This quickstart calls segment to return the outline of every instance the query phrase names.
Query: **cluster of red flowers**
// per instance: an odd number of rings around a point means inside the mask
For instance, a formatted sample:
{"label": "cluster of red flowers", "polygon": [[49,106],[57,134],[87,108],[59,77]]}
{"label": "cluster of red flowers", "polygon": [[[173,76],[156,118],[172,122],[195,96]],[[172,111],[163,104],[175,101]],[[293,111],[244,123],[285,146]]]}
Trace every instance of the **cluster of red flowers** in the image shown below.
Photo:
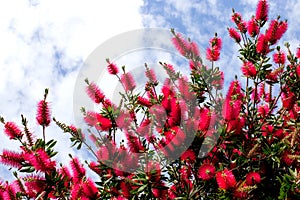
{"label": "cluster of red flowers", "polygon": [[[143,93],[135,94],[136,83],[132,74],[123,67],[121,73],[117,65],[107,60],[108,73],[118,78],[124,89],[121,103],[117,105],[110,101],[96,84],[87,80],[86,92],[93,102],[97,104],[101,111],[83,111],[85,124],[89,125],[89,137],[85,137],[81,131],[72,125],[68,126],[53,118],[54,122],[65,132],[70,133],[73,145],[80,149],[84,144],[95,157],[94,161],[86,161],[86,167],[78,157],[70,156],[70,166],[59,166],[55,160],[54,140],[46,141],[45,128],[50,125],[51,119],[49,105],[46,99],[49,90],[45,91],[44,99],[38,102],[36,120],[43,129],[43,139],[35,139],[28,128],[26,119],[22,116],[23,129],[13,122],[5,122],[1,116],[0,120],[4,125],[4,133],[11,139],[22,143],[19,152],[4,150],[0,156],[0,163],[16,169],[19,173],[14,173],[16,180],[12,182],[0,182],[0,198],[5,200],[26,198],[45,199],[112,199],[116,200],[137,199],[158,199],[162,200],[175,199],[295,199],[300,197],[300,144],[299,126],[300,100],[300,47],[294,55],[287,44],[287,54],[279,48],[272,47],[283,35],[287,28],[287,21],[272,20],[268,28],[262,33],[263,28],[268,19],[268,0],[259,0],[256,13],[249,21],[245,21],[240,13],[233,11],[232,20],[237,27],[228,29],[229,34],[240,47],[242,65],[241,70],[246,80],[246,86],[236,79],[231,81],[227,94],[223,96],[221,92],[224,84],[224,73],[215,66],[220,57],[222,41],[216,34],[210,41],[205,55],[213,67],[204,66],[196,43],[186,39],[180,34],[172,30],[173,36],[172,41],[179,53],[188,59],[191,72],[189,78],[175,71],[171,64],[160,63],[168,76],[160,89],[157,89],[158,81],[154,70],[145,65],[145,76],[147,80]],[[91,170],[99,177],[91,179],[87,170]],[[268,54],[275,50],[272,61]]]}

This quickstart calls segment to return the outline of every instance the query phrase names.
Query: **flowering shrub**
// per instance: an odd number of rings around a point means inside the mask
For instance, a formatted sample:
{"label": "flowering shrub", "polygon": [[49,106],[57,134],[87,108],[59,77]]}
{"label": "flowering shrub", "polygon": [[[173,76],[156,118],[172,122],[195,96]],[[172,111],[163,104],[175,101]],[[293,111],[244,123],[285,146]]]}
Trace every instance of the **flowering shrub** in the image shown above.
{"label": "flowering shrub", "polygon": [[[50,111],[47,99],[48,90],[46,88],[44,99],[38,103],[36,120],[43,130],[43,138],[35,138],[29,130],[26,118],[22,116],[22,129],[15,122],[5,121],[2,116],[0,120],[4,125],[4,132],[11,140],[15,140],[21,144],[19,151],[3,150],[0,159],[1,163],[15,169],[15,182],[0,182],[0,199],[116,199],[120,200],[125,199],[296,199],[300,197],[300,150],[299,146],[300,106],[300,48],[294,55],[286,43],[287,54],[276,45],[287,29],[287,21],[283,21],[278,18],[270,22],[266,29],[265,26],[268,19],[268,0],[259,0],[256,13],[249,21],[244,21],[241,14],[233,11],[232,18],[235,27],[228,28],[229,35],[240,48],[241,69],[246,85],[243,86],[237,78],[231,82],[225,98],[221,92],[224,82],[224,74],[215,64],[219,59],[223,41],[217,34],[210,40],[206,55],[212,66],[205,66],[196,44],[172,30],[173,36],[172,41],[180,54],[190,61],[190,77],[186,77],[179,72],[175,71],[172,65],[165,63],[160,63],[168,76],[160,89],[154,70],[145,65],[145,75],[147,82],[142,93],[135,93],[136,84],[131,73],[107,60],[109,73],[120,81],[124,89],[120,104],[116,105],[108,99],[96,84],[87,80],[86,93],[100,108],[99,112],[82,109],[84,121],[91,127],[89,136],[94,144],[89,144],[86,135],[73,125],[66,125],[53,118],[53,122],[70,135],[71,141],[79,150],[83,144],[91,151],[95,159],[85,165],[76,157],[70,156],[70,166],[62,166],[55,161],[54,140],[46,141],[46,129],[51,123]],[[93,171],[98,178],[88,178],[87,170]],[[120,140],[122,134],[125,140]]]}

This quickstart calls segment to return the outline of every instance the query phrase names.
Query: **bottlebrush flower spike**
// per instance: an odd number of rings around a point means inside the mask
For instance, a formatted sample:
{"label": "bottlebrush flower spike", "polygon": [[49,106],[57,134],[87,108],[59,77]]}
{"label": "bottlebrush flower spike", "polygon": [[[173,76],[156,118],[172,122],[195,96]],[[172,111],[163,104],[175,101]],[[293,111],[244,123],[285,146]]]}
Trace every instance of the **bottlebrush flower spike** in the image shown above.
{"label": "bottlebrush flower spike", "polygon": [[247,26],[247,30],[249,34],[251,37],[255,37],[259,32],[259,27],[256,20],[253,18],[248,22]]}
{"label": "bottlebrush flower spike", "polygon": [[273,59],[275,63],[280,64],[284,64],[286,60],[286,56],[285,53],[281,52],[283,51],[279,51],[273,55]]}
{"label": "bottlebrush flower spike", "polygon": [[268,11],[269,7],[268,2],[267,0],[260,0],[258,3],[256,11],[256,20],[259,21],[267,21],[268,19]]}
{"label": "bottlebrush flower spike", "polygon": [[50,111],[48,103],[46,100],[48,93],[48,89],[45,89],[44,100],[41,100],[38,104],[37,109],[37,113],[36,117],[38,124],[40,124],[42,126],[47,126],[49,125],[51,120],[50,117]]}
{"label": "bottlebrush flower spike", "polygon": [[88,199],[95,199],[99,198],[99,192],[94,182],[95,181],[93,181],[89,178],[85,181],[84,182],[82,188],[83,186],[83,192]]}
{"label": "bottlebrush flower spike", "polygon": [[17,168],[21,168],[24,161],[23,154],[12,151],[7,150],[3,150],[2,155],[0,155],[0,163],[5,164],[5,165]]}
{"label": "bottlebrush flower spike", "polygon": [[97,117],[97,125],[96,123],[95,128],[98,130],[105,131],[109,130],[112,126],[111,120],[107,118],[102,116],[103,115],[98,114]]}
{"label": "bottlebrush flower spike", "polygon": [[189,149],[185,151],[180,157],[180,159],[185,161],[189,163],[194,163],[196,160],[196,156],[193,150]]}
{"label": "bottlebrush flower spike", "polygon": [[181,55],[186,56],[187,56],[188,53],[189,55],[190,47],[190,43],[184,39],[182,35],[179,33],[175,34],[174,32],[174,36],[176,36],[171,39],[171,40],[175,47]]}
{"label": "bottlebrush flower spike", "polygon": [[251,172],[247,174],[246,179],[246,184],[250,186],[257,184],[259,184],[261,182],[261,178],[259,173],[257,172]]}
{"label": "bottlebrush flower spike", "polygon": [[127,141],[130,151],[130,152],[135,153],[141,153],[145,151],[145,148],[138,137],[134,136],[132,133],[128,133],[127,131],[126,135]]}
{"label": "bottlebrush flower spike", "polygon": [[239,33],[233,28],[229,28],[228,30],[230,37],[234,39],[237,43],[240,43],[241,39],[241,37]]}
{"label": "bottlebrush flower spike", "polygon": [[298,47],[296,52],[296,56],[299,60],[300,58],[300,47]]}
{"label": "bottlebrush flower spike", "polygon": [[29,197],[34,198],[36,197],[46,189],[47,185],[46,181],[43,177],[36,175],[32,175],[23,178],[25,182],[26,189],[27,189],[26,193]]}
{"label": "bottlebrush flower spike", "polygon": [[261,34],[258,39],[256,50],[258,54],[259,53],[265,55],[270,52],[269,47],[268,40],[264,34]]}
{"label": "bottlebrush flower spike", "polygon": [[21,139],[23,135],[22,131],[19,128],[14,122],[6,122],[4,126],[5,129],[4,130],[5,134],[10,138],[8,139],[17,139],[17,138]]}
{"label": "bottlebrush flower spike", "polygon": [[288,27],[287,21],[280,21],[280,22],[277,20],[272,20],[269,27],[266,31],[266,38],[270,43],[272,45],[276,43],[283,35],[286,31]]}
{"label": "bottlebrush flower spike", "polygon": [[24,159],[30,163],[37,171],[46,172],[48,172],[54,169],[55,169],[56,163],[55,161],[51,161],[51,159],[44,149],[39,149],[35,151],[37,152],[32,151],[24,153]]}
{"label": "bottlebrush flower spike", "polygon": [[104,100],[105,96],[101,90],[99,88],[94,82],[89,83],[87,79],[86,82],[88,84],[86,88],[86,91],[88,95],[91,99],[93,101],[98,104]]}
{"label": "bottlebrush flower spike", "polygon": [[107,60],[107,64],[108,63],[107,69],[110,74],[115,75],[119,73],[119,69],[117,65],[113,63],[110,62],[108,58]]}
{"label": "bottlebrush flower spike", "polygon": [[194,56],[199,57],[200,55],[199,49],[197,44],[195,42],[191,42],[190,44],[191,52],[192,52]]}
{"label": "bottlebrush flower spike", "polygon": [[216,180],[218,184],[219,188],[226,190],[231,189],[229,188],[234,188],[236,184],[236,180],[232,172],[227,169],[222,170],[224,171],[220,171],[216,173]]}
{"label": "bottlebrush flower spike", "polygon": [[148,79],[151,83],[153,83],[157,82],[156,74],[155,73],[153,69],[149,69],[146,65],[146,69],[145,74]]}
{"label": "bottlebrush flower spike", "polygon": [[83,166],[80,162],[78,158],[74,157],[76,158],[72,158],[72,161],[71,159],[70,164],[72,171],[73,178],[75,183],[80,182],[85,175],[85,170]]}
{"label": "bottlebrush flower spike", "polygon": [[126,92],[131,91],[133,91],[135,89],[136,85],[136,84],[133,77],[131,73],[124,73],[126,74],[122,74],[121,79],[121,83],[122,83],[124,88]]}
{"label": "bottlebrush flower spike", "polygon": [[149,107],[148,108],[152,106],[152,103],[147,99],[143,97],[139,96],[138,95],[137,103],[143,106]]}
{"label": "bottlebrush flower spike", "polygon": [[242,21],[242,17],[240,13],[233,11],[233,13],[231,17],[232,21],[237,25]]}
{"label": "bottlebrush flower spike", "polygon": [[248,61],[246,63],[245,61],[241,69],[244,76],[253,78],[257,75],[257,71],[256,68],[252,62]]}
{"label": "bottlebrush flower spike", "polygon": [[210,61],[215,61],[219,60],[220,56],[220,51],[219,51],[215,49],[207,48],[206,53],[206,58]]}
{"label": "bottlebrush flower spike", "polygon": [[222,42],[221,38],[217,37],[217,35],[214,36],[216,37],[211,38],[209,44],[210,42],[210,46],[215,49],[219,51],[221,50],[222,46]]}
{"label": "bottlebrush flower spike", "polygon": [[206,163],[202,164],[199,168],[198,173],[198,177],[206,181],[207,180],[208,180],[212,179],[215,175],[215,168],[213,164],[209,163]]}

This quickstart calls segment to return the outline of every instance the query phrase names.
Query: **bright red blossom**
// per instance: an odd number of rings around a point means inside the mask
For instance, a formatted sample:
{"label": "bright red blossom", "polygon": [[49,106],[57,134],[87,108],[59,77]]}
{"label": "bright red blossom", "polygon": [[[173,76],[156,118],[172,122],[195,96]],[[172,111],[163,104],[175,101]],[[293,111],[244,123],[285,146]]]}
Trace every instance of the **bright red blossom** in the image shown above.
{"label": "bright red blossom", "polygon": [[119,70],[117,65],[113,63],[109,63],[109,65],[107,67],[109,73],[113,75],[115,75],[119,73]]}
{"label": "bright red blossom", "polygon": [[254,78],[257,74],[257,72],[256,68],[252,62],[248,61],[249,62],[244,62],[244,63],[241,69],[244,76],[245,75],[246,77],[250,77]]}
{"label": "bright red blossom", "polygon": [[227,169],[222,170],[224,171],[220,171],[216,173],[216,180],[218,184],[218,186],[222,189],[227,190],[231,188],[235,187],[236,184],[236,180],[232,172]]}
{"label": "bright red blossom", "polygon": [[105,97],[105,96],[101,90],[99,88],[93,81],[92,83],[88,84],[87,88],[86,86],[86,91],[88,95],[94,102],[98,104],[99,103],[103,101]]}
{"label": "bright red blossom", "polygon": [[5,130],[4,128],[4,131],[7,136],[9,136],[10,139],[13,139],[22,138],[23,134],[21,130],[19,128],[14,122],[6,122],[4,126]]}
{"label": "bright red blossom", "polygon": [[246,184],[252,186],[250,185],[254,185],[260,183],[261,179],[260,174],[256,172],[250,172],[246,177]]}
{"label": "bright red blossom", "polygon": [[247,26],[247,30],[249,34],[251,37],[255,37],[259,32],[259,27],[257,23],[253,17],[248,23]]}
{"label": "bright red blossom", "polygon": [[122,74],[121,79],[121,81],[126,92],[134,90],[134,89],[136,86],[136,84],[133,77],[131,73],[124,73],[126,74]]}
{"label": "bright red blossom", "polygon": [[299,60],[300,58],[300,47],[297,48],[296,56]]}
{"label": "bright red blossom", "polygon": [[231,38],[233,38],[238,44],[241,40],[241,37],[239,33],[233,28],[229,28],[228,31]]}
{"label": "bright red blossom", "polygon": [[269,20],[268,19],[268,11],[269,7],[268,2],[267,0],[260,0],[258,3],[256,13],[256,20],[265,21]]}
{"label": "bright red blossom", "polygon": [[38,104],[37,108],[37,112],[36,117],[38,124],[42,125],[43,126],[47,126],[49,125],[51,120],[50,117],[50,112],[48,102],[44,100],[41,100]]}
{"label": "bright red blossom", "polygon": [[33,151],[29,152],[26,152],[24,155],[24,159],[30,163],[37,171],[48,172],[54,169],[55,169],[56,163],[55,161],[51,161],[51,159],[47,153],[46,154],[45,150],[40,148],[34,152]]}
{"label": "bright red blossom", "polygon": [[261,34],[258,39],[257,45],[256,49],[258,54],[259,53],[265,55],[268,53],[269,53],[270,49],[269,51],[269,46],[268,41],[265,35],[263,34]]}
{"label": "bright red blossom", "polygon": [[273,55],[274,62],[278,64],[284,64],[286,60],[286,56],[285,53],[284,53],[281,51],[278,52]]}
{"label": "bright red blossom", "polygon": [[200,167],[198,171],[198,177],[204,180],[208,180],[213,178],[215,174],[215,169],[214,165],[209,163],[206,163],[201,166]]}

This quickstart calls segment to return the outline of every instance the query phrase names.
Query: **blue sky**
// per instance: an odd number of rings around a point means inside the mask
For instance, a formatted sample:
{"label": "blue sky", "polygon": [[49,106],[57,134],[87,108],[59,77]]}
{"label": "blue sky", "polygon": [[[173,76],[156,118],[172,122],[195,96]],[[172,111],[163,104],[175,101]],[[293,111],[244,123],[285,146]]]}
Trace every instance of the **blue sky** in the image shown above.
{"label": "blue sky", "polygon": [[[0,97],[1,101],[0,108],[0,114],[8,121],[16,121],[19,125],[21,112],[29,119],[30,127],[39,136],[41,129],[35,124],[35,105],[43,96],[44,87],[50,88],[49,100],[51,104],[52,112],[56,118],[67,123],[73,123],[73,109],[72,105],[74,84],[82,63],[95,48],[108,39],[123,32],[145,27],[172,28],[187,35],[198,43],[202,48],[206,48],[209,39],[214,36],[215,31],[223,40],[223,46],[221,60],[216,64],[224,70],[227,82],[233,79],[240,67],[240,62],[236,59],[237,47],[229,37],[226,31],[228,27],[233,25],[230,19],[232,6],[238,12],[242,13],[245,19],[249,19],[255,12],[257,0],[193,0],[189,1],[181,0],[120,0],[104,1],[88,0],[84,1],[58,0],[13,0],[2,2],[0,8]],[[300,20],[300,2],[296,0],[272,0],[270,4],[270,18],[275,18],[279,15],[289,20],[289,29],[282,41],[290,41],[294,50],[300,43],[300,32],[299,28]],[[65,153],[58,158],[66,161],[68,152],[73,153],[66,145],[68,137],[60,132],[54,125],[48,131],[48,138],[58,138],[57,148]],[[0,133],[1,148],[14,149],[16,143],[7,140],[5,136]],[[5,173],[0,165],[0,177]]]}

